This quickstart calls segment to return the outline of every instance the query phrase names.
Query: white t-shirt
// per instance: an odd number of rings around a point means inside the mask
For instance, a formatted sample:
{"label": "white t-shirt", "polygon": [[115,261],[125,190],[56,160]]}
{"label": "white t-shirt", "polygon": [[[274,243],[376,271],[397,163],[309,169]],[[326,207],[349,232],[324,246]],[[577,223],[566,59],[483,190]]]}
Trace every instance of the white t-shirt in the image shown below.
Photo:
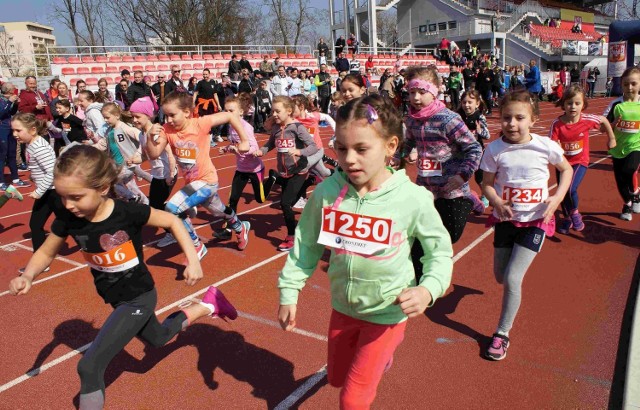
{"label": "white t-shirt", "polygon": [[288,95],[291,97],[303,93],[303,82],[298,78],[291,78],[290,82],[289,83],[290,87],[288,91]]}
{"label": "white t-shirt", "polygon": [[[524,144],[511,144],[504,142],[502,138],[496,140],[487,145],[481,161],[480,168],[484,171],[496,174],[495,178],[494,187],[498,195],[504,199],[510,199],[512,203],[513,215],[513,221],[526,222],[541,219],[547,206],[544,202],[548,197],[549,164],[556,165],[563,161],[563,149],[551,139],[531,133],[532,140]],[[495,209],[493,216],[498,217]]]}

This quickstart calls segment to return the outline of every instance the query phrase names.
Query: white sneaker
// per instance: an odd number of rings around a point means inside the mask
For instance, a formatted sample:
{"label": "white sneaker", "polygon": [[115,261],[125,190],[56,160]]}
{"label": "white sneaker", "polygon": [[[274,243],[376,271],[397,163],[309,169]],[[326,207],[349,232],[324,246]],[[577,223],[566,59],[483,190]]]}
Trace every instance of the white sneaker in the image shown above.
{"label": "white sneaker", "polygon": [[223,142],[223,138],[219,135],[218,134],[215,138],[215,141],[218,142]]}
{"label": "white sneaker", "polygon": [[302,197],[298,199],[298,201],[294,204],[293,208],[296,209],[304,209],[307,203],[307,199],[303,197]]}
{"label": "white sneaker", "polygon": [[633,213],[640,213],[640,194],[636,194],[633,196],[632,203],[632,209]]}
{"label": "white sneaker", "polygon": [[177,243],[177,241],[171,233],[167,233],[166,235],[157,242],[157,246],[161,248],[166,247],[172,244]]}

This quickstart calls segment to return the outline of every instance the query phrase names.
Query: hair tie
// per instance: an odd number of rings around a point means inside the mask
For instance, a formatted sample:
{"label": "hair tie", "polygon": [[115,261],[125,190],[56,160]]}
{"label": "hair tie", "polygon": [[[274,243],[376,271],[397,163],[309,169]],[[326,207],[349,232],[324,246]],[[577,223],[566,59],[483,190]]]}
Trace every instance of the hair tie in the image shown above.
{"label": "hair tie", "polygon": [[377,112],[373,106],[369,104],[365,104],[367,108],[367,112],[366,114],[367,120],[370,125],[375,121],[379,119],[378,113]]}
{"label": "hair tie", "polygon": [[439,92],[437,87],[432,83],[423,79],[416,78],[409,81],[407,88],[409,91],[416,88],[432,94],[435,97],[437,97]]}

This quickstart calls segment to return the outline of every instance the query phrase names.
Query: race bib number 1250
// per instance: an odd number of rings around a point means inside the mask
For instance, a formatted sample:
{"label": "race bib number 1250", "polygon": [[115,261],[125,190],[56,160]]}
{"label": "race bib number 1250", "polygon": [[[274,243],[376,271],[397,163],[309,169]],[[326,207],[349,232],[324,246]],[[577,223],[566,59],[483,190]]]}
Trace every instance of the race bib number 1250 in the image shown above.
{"label": "race bib number 1250", "polygon": [[387,248],[391,246],[391,236],[392,219],[379,218],[340,211],[329,208],[323,208],[322,215],[322,228],[318,238],[318,243],[331,247],[367,255],[370,255]]}

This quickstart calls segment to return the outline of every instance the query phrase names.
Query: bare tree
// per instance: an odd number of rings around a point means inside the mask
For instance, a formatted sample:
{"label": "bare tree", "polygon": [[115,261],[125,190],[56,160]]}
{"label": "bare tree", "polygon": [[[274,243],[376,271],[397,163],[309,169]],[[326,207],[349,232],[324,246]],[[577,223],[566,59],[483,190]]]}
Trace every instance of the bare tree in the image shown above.
{"label": "bare tree", "polygon": [[[21,43],[13,46],[15,47],[11,48],[12,42],[10,37],[6,32],[2,31],[0,33],[0,66],[4,67],[11,77],[19,76],[21,67],[26,66],[27,63]],[[0,70],[0,74],[2,74],[2,70]]]}
{"label": "bare tree", "polygon": [[264,4],[269,10],[272,17],[272,22],[271,27],[277,29],[272,33],[276,43],[279,42],[285,46],[293,46],[295,50],[305,36],[305,28],[314,26],[319,21],[318,17],[322,14],[317,12],[317,8],[310,6],[309,0],[264,0]]}
{"label": "bare tree", "polygon": [[104,52],[105,38],[105,34],[104,19],[107,17],[105,4],[97,0],[63,0],[59,2],[54,1],[50,4],[51,10],[50,18],[63,24],[72,33],[77,52],[82,52],[82,46],[102,46]]}
{"label": "bare tree", "polygon": [[[398,45],[397,19],[395,9],[391,9],[383,12],[377,13],[376,17],[377,19],[377,28],[378,38],[388,47],[397,47]],[[376,40],[370,39],[371,43]]]}

